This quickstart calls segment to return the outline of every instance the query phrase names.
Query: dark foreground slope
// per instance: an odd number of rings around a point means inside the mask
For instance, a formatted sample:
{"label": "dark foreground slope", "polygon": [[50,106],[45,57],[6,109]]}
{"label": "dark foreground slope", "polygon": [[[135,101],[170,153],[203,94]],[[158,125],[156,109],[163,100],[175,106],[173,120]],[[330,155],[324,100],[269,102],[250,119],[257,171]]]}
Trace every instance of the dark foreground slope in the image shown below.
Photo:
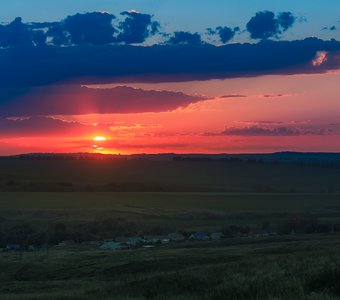
{"label": "dark foreground slope", "polygon": [[294,237],[283,239],[269,238],[265,240],[244,242],[239,239],[217,242],[150,250],[137,250],[109,252],[98,251],[96,252],[64,250],[53,250],[37,253],[8,253],[0,254],[0,291],[1,299],[16,300],[64,299],[75,300],[111,299],[130,300],[159,299],[170,300],[223,300],[282,299],[289,300],[296,299],[324,300],[339,299],[340,295],[339,283],[340,273],[340,240],[338,236],[324,236],[318,235],[307,238]]}
{"label": "dark foreground slope", "polygon": [[[2,193],[0,204],[0,223],[2,243],[21,242],[22,251],[0,251],[0,298],[6,300],[72,299],[166,300],[285,299],[340,299],[340,234],[336,225],[340,223],[339,194],[268,194],[163,193]],[[172,232],[190,233],[200,231],[214,232],[220,230],[226,233],[225,238],[219,241],[189,241],[160,245],[151,249],[135,249],[102,251],[98,248],[84,247],[82,241],[97,239],[103,241],[124,235],[165,234]],[[277,235],[261,237],[248,235],[232,234],[231,229],[240,227],[252,229],[261,228],[272,231],[277,230]],[[74,239],[75,243],[65,247],[57,247],[63,224],[63,239]],[[35,243],[31,250],[26,247],[29,243]]]}

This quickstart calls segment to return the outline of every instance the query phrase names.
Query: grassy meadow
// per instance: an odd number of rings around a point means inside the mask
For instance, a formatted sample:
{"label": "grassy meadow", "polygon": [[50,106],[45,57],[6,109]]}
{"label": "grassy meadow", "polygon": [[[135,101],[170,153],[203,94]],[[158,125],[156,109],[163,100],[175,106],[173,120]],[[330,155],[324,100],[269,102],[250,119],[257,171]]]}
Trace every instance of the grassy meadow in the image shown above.
{"label": "grassy meadow", "polygon": [[18,299],[22,300],[45,299],[118,299],[126,300],[159,299],[173,300],[186,299],[222,300],[227,299],[316,299],[339,299],[340,295],[339,285],[340,265],[340,240],[338,236],[313,235],[307,238],[291,237],[283,239],[272,238],[267,240],[245,242],[238,239],[209,243],[193,244],[186,247],[159,248],[151,250],[103,251],[85,251],[57,250],[17,253],[5,253],[0,255],[0,289],[1,299]]}
{"label": "grassy meadow", "polygon": [[252,228],[261,228],[265,222],[271,225],[273,230],[277,230],[277,226],[285,224],[293,218],[298,217],[302,219],[313,218],[324,223],[340,224],[340,194],[327,194],[257,193],[158,193],[136,192],[132,193],[76,192],[64,193],[2,192],[0,196],[0,223],[3,231],[10,227],[28,224],[36,229],[43,227],[52,230],[56,223],[62,223],[74,231],[83,231],[86,226],[101,226],[105,224],[109,227],[105,233],[104,238],[112,238],[110,231],[118,235],[121,227],[122,234],[126,234],[124,230],[130,230],[130,235],[137,234],[141,231],[163,233],[181,231],[219,231],[223,228],[234,225],[248,226]]}

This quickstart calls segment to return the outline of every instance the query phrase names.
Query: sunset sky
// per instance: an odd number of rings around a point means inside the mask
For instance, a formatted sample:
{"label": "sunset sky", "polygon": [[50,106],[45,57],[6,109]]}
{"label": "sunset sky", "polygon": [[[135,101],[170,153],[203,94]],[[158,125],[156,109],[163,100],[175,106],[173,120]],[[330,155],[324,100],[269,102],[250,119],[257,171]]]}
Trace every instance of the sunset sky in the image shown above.
{"label": "sunset sky", "polygon": [[0,7],[0,155],[39,152],[95,152],[116,154],[149,153],[249,153],[291,151],[313,151],[340,152],[340,1],[313,1],[217,0],[210,1],[190,0],[72,0],[47,1],[43,0],[12,0]]}

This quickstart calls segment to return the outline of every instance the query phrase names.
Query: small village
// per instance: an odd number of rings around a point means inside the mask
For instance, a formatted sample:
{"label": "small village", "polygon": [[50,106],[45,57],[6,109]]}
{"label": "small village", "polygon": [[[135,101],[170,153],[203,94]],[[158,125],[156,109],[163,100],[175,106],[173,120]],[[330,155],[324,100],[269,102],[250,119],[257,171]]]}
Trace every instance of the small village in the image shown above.
{"label": "small village", "polygon": [[[112,240],[98,241],[90,241],[77,244],[71,240],[63,241],[54,247],[58,249],[73,248],[79,248],[77,249],[85,248],[95,250],[95,249],[102,250],[117,250],[140,249],[151,249],[162,246],[169,246],[180,243],[202,242],[213,241],[219,241],[223,239],[230,238],[226,236],[221,232],[205,233],[207,232],[196,232],[187,236],[181,233],[177,232],[175,233],[171,233],[167,235],[153,235],[137,236],[116,238]],[[250,238],[263,238],[271,236],[276,236],[277,232],[270,232],[259,229],[251,231],[248,233],[239,235],[239,237]]]}
{"label": "small village", "polygon": [[277,232],[271,231],[266,231],[261,229],[257,229],[235,236],[227,236],[221,232],[205,233],[207,232],[196,232],[189,235],[185,235],[179,232],[167,234],[168,235],[151,235],[139,236],[123,237],[101,241],[84,241],[80,243],[77,243],[73,240],[65,240],[51,247],[37,247],[33,245],[23,246],[19,244],[7,244],[5,248],[0,249],[0,251],[5,252],[28,251],[37,251],[48,248],[58,250],[105,250],[118,250],[141,249],[152,249],[158,247],[164,247],[178,244],[179,243],[184,243],[216,241],[229,238],[236,237],[249,238],[256,239],[279,235]]}
{"label": "small village", "polygon": [[99,247],[99,249],[104,250],[114,250],[135,249],[139,248],[150,249],[160,246],[164,246],[169,245],[173,243],[179,243],[189,241],[204,241],[213,240],[215,241],[220,240],[224,237],[223,233],[217,232],[212,234],[204,233],[195,233],[191,234],[188,238],[181,233],[172,233],[167,235],[161,236],[155,236],[133,237],[119,238],[112,241],[104,241]]}

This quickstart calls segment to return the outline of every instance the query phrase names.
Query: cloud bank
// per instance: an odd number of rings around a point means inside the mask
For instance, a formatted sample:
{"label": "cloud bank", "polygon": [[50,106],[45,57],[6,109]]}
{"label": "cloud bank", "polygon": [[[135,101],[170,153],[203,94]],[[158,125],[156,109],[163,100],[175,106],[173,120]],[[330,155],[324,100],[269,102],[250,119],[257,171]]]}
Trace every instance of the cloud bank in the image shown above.
{"label": "cloud bank", "polygon": [[102,126],[97,126],[82,124],[75,122],[67,122],[60,120],[52,118],[36,116],[37,117],[31,117],[20,119],[15,119],[0,117],[0,133],[1,137],[13,137],[18,136],[22,137],[39,136],[47,136],[51,134],[56,134],[60,135],[65,134],[70,135],[74,134],[76,135],[81,132],[85,132],[89,133]]}
{"label": "cloud bank", "polygon": [[121,30],[116,40],[118,42],[122,42],[128,44],[139,43],[143,43],[146,39],[155,34],[159,32],[160,24],[156,21],[152,21],[152,16],[148,14],[144,14],[133,11],[126,11],[120,14],[126,17],[125,21],[119,23],[119,29]]}
{"label": "cloud bank", "polygon": [[[205,44],[185,45],[160,45],[144,47],[100,45],[87,45],[67,47],[32,47],[24,49],[10,48],[0,50],[0,87],[38,86],[52,84],[58,82],[69,82],[82,84],[124,82],[153,82],[202,80],[207,79],[244,77],[275,74],[316,74],[340,69],[340,42],[334,40],[330,41],[325,41],[314,38],[309,38],[304,40],[292,41],[265,41],[255,44],[230,44],[219,47]],[[325,56],[323,60],[318,59],[321,53]],[[314,65],[315,58],[320,62]],[[180,42],[176,38],[176,44]]]}
{"label": "cloud bank", "polygon": [[222,43],[225,44],[232,40],[235,37],[236,33],[240,32],[240,28],[238,27],[232,28],[225,26],[220,26],[215,29],[209,28],[208,29],[208,35],[218,35],[219,38]]}
{"label": "cloud bank", "polygon": [[330,129],[311,129],[300,127],[285,126],[271,127],[251,126],[246,127],[229,127],[221,132],[215,133],[205,133],[204,136],[290,136],[313,135],[328,135],[333,133]]}
{"label": "cloud bank", "polygon": [[3,90],[0,96],[0,116],[13,117],[32,116],[67,115],[103,114],[126,113],[161,112],[174,110],[180,107],[184,107],[199,101],[207,99],[200,96],[193,96],[178,92],[160,91],[137,89],[124,86],[106,89],[97,89],[71,85],[69,86],[53,86],[49,87],[18,90]]}
{"label": "cloud bank", "polygon": [[0,26],[0,47],[37,46],[41,47],[48,45],[60,46],[81,45],[129,44],[139,44],[145,42],[147,38],[158,33],[160,25],[158,22],[153,20],[153,16],[148,14],[144,14],[134,11],[127,11],[120,14],[123,19],[119,20],[115,15],[105,12],[92,12],[88,13],[71,15],[58,22],[45,22],[23,23],[21,18],[17,18],[9,24]]}
{"label": "cloud bank", "polygon": [[183,45],[198,46],[203,44],[203,42],[199,33],[193,33],[181,31],[177,31],[179,32],[175,32],[171,38],[167,41],[167,44],[174,45]]}
{"label": "cloud bank", "polygon": [[[314,38],[292,41],[273,41],[295,25],[297,18],[292,12],[274,13],[270,11],[260,11],[248,21],[246,28],[252,39],[261,40],[258,44],[228,44],[241,29],[237,27],[232,28],[224,25],[208,29],[208,35],[216,35],[224,46],[215,46],[207,43],[199,32],[176,31],[167,35],[160,31],[160,23],[154,20],[154,16],[136,11],[124,11],[118,17],[107,12],[94,12],[71,15],[58,22],[23,23],[20,17],[9,24],[0,26],[0,87],[23,87],[48,85],[58,83],[76,83],[81,84],[127,82],[153,82],[198,80],[279,74],[306,74],[321,73],[339,69],[340,42],[334,40],[325,41]],[[168,36],[166,41],[159,40],[157,45],[149,46],[143,43],[156,34],[163,37]],[[324,59],[320,60],[320,53],[324,54]]]}

